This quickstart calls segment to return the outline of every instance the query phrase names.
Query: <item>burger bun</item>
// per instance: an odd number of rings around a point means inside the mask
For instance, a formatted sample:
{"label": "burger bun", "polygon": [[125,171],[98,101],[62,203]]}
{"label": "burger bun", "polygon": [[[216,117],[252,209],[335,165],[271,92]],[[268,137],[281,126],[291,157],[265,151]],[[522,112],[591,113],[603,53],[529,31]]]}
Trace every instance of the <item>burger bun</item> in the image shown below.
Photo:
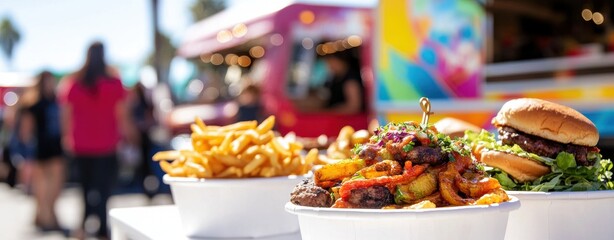
{"label": "burger bun", "polygon": [[532,181],[546,174],[550,173],[550,168],[533,160],[519,156],[514,154],[491,150],[481,152],[480,157],[480,161],[489,166],[501,169],[519,182],[522,183]]}

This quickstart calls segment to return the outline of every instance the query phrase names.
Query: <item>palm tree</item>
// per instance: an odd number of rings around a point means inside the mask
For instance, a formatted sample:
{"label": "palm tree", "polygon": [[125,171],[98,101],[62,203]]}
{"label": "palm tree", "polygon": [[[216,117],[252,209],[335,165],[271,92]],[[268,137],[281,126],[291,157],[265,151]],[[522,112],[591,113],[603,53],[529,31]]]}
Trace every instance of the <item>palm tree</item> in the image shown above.
{"label": "palm tree", "polygon": [[[155,70],[159,82],[163,84],[167,84],[171,59],[175,56],[175,48],[172,44],[168,36],[161,32],[159,26],[159,0],[151,0],[152,24],[154,31],[154,50],[148,59],[148,63],[152,64]],[[226,5],[224,0],[196,0],[190,8],[193,18],[195,22],[214,14],[224,9]]]}
{"label": "palm tree", "polygon": [[[225,0],[198,0],[194,1],[190,7],[192,18],[194,22],[197,22],[204,19],[209,17],[223,10],[227,7]],[[205,64],[197,58],[195,59],[189,59],[197,68],[199,72],[203,72],[206,69],[212,67],[208,64]]]}
{"label": "palm tree", "polygon": [[152,12],[152,24],[154,31],[154,41],[153,62],[153,66],[156,71],[156,74],[159,82],[166,83],[166,78],[163,77],[161,73],[161,55],[159,50],[161,45],[161,33],[159,27],[159,7],[158,0],[151,0]]}
{"label": "palm tree", "polygon": [[159,32],[156,34],[155,51],[150,54],[146,61],[146,63],[152,66],[155,66],[159,81],[162,82],[167,82],[169,74],[170,66],[172,60],[175,56],[176,47],[172,43],[170,37],[162,32]]}
{"label": "palm tree", "polygon": [[221,11],[226,8],[226,1],[222,0],[199,0],[194,2],[190,8],[192,15],[192,17],[195,22],[204,19]]}
{"label": "palm tree", "polygon": [[0,46],[6,57],[9,68],[10,68],[14,49],[16,45],[19,41],[21,36],[19,32],[11,21],[9,17],[5,17],[0,23]]}

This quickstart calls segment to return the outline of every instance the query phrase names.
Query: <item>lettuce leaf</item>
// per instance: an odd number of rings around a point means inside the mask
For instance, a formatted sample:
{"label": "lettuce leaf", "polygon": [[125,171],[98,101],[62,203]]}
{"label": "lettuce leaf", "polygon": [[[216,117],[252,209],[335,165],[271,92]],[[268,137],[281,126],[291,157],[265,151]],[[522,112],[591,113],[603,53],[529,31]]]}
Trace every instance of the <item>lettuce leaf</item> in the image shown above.
{"label": "lettuce leaf", "polygon": [[544,164],[550,167],[551,173],[545,175],[531,182],[523,183],[518,182],[500,169],[494,168],[487,168],[486,171],[490,176],[497,179],[505,190],[533,191],[540,191],[544,192],[555,191],[588,191],[614,189],[614,184],[612,181],[612,169],[614,165],[609,159],[601,159],[602,156],[596,152],[592,152],[588,154],[589,161],[594,162],[593,166],[578,166],[572,153],[560,152],[555,159],[539,156],[535,154],[527,152],[517,145],[511,146],[503,145],[495,139],[495,135],[484,130],[479,133],[468,131],[465,134],[465,140],[471,143],[472,148],[479,147],[489,150],[494,150],[518,155]]}
{"label": "lettuce leaf", "polygon": [[517,187],[518,185],[514,180],[507,175],[507,173],[500,171],[499,172],[491,174],[492,176],[498,180],[500,184],[506,188],[513,189]]}
{"label": "lettuce leaf", "polygon": [[559,153],[556,159],[556,165],[563,170],[572,169],[578,166],[576,162],[573,154],[571,154],[564,152],[560,152],[562,153]]}
{"label": "lettuce leaf", "polygon": [[487,131],[483,130],[479,133],[468,130],[465,133],[464,139],[471,143],[472,146],[477,145],[482,145],[485,149],[492,150],[515,154],[519,156],[527,158],[550,166],[554,164],[555,159],[540,156],[535,154],[524,151],[521,147],[515,144],[514,146],[503,145],[499,142],[496,141],[494,134]]}

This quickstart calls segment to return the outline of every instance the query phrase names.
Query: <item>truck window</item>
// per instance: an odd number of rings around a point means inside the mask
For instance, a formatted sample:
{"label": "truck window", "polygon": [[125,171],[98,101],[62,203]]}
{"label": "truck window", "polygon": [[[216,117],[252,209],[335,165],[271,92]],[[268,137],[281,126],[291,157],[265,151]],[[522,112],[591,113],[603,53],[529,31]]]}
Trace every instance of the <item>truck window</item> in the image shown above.
{"label": "truck window", "polygon": [[[286,88],[289,97],[293,99],[297,110],[303,112],[314,112],[331,111],[343,113],[345,111],[336,111],[343,106],[351,107],[355,105],[354,110],[348,113],[357,113],[365,110],[365,92],[360,71],[361,67],[359,56],[361,47],[344,44],[347,38],[340,40],[326,40],[307,48],[304,43],[293,44],[291,60]],[[346,85],[351,85],[348,90]]]}

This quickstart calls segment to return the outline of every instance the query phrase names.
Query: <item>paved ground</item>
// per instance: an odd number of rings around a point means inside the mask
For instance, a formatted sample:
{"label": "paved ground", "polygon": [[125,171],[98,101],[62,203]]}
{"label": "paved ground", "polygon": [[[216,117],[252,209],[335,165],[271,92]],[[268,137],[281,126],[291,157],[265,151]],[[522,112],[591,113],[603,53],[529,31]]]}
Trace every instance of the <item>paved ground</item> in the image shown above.
{"label": "paved ground", "polygon": [[[43,240],[65,239],[60,233],[46,234],[42,234],[37,232],[33,225],[33,216],[35,207],[33,198],[22,191],[17,189],[12,189],[0,182],[0,239],[5,240],[20,240],[24,239]],[[80,190],[77,188],[67,188],[62,193],[56,207],[60,224],[64,227],[71,229],[77,228],[81,220],[83,212],[83,203],[80,197]],[[167,194],[157,195],[150,204],[144,194],[124,194],[114,196],[110,199],[109,208],[155,205],[172,204],[171,196]]]}

